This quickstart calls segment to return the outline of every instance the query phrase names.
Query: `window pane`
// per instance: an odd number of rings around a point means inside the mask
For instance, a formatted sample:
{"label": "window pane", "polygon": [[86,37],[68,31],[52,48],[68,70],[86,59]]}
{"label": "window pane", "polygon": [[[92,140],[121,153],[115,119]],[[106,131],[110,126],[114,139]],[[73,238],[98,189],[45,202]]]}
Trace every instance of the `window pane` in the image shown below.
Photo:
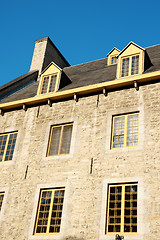
{"label": "window pane", "polygon": [[17,136],[17,133],[12,133],[14,134],[10,134],[9,137],[8,146],[7,144],[7,149],[4,161],[8,161],[12,160],[14,150]]}
{"label": "window pane", "polygon": [[122,60],[122,64],[121,77],[124,77],[129,75],[129,58],[125,58],[123,59]]}
{"label": "window pane", "polygon": [[50,225],[49,232],[51,233],[56,232],[60,232],[61,219],[63,207],[64,194],[64,190],[56,190],[54,194],[54,196],[52,212],[50,223]]}
{"label": "window pane", "polygon": [[15,133],[1,134],[0,137],[0,162],[4,161],[8,161],[12,160],[14,150],[17,136],[17,132]]}
{"label": "window pane", "polygon": [[42,191],[40,202],[39,210],[38,213],[36,229],[36,233],[46,233],[47,229],[48,220],[49,216],[50,206],[52,194],[52,191]]}
{"label": "window pane", "polygon": [[73,124],[64,124],[64,125],[52,127],[51,132],[51,134],[49,144],[48,156],[55,155],[64,154],[68,154],[70,152],[71,138],[72,134],[72,130]]}
{"label": "window pane", "polygon": [[9,135],[0,135],[0,162],[2,162],[5,148],[7,140],[7,136]]}
{"label": "window pane", "polygon": [[60,140],[61,132],[61,128],[63,127],[59,126],[61,127],[52,127],[51,134],[50,144],[49,149],[49,153],[50,157],[52,155],[58,155],[59,149]]}
{"label": "window pane", "polygon": [[112,140],[112,148],[129,147],[138,145],[139,126],[139,114],[137,113],[135,114],[128,114],[120,116],[117,116],[113,117],[113,123]]}
{"label": "window pane", "polygon": [[47,93],[47,91],[49,80],[49,76],[45,77],[44,76],[43,80],[41,92],[41,94],[46,93]]}
{"label": "window pane", "polygon": [[117,63],[117,58],[118,57],[114,56],[112,57],[111,58],[111,64],[113,64]]}
{"label": "window pane", "polygon": [[49,92],[54,92],[55,90],[56,83],[57,77],[57,75],[53,75],[49,77],[51,78],[50,81]]}
{"label": "window pane", "polygon": [[132,59],[131,75],[138,74],[139,72],[139,55],[135,56],[133,56]]}
{"label": "window pane", "polygon": [[62,215],[63,206],[64,194],[64,190],[62,189],[50,189],[48,190],[42,190],[40,196],[41,194],[39,203],[37,216],[35,230],[35,234],[44,233],[44,234],[51,233],[55,233],[60,232],[61,219]]}
{"label": "window pane", "polygon": [[133,146],[138,145],[138,116],[140,115],[136,114],[133,114],[135,115],[128,115],[127,122],[127,146]]}
{"label": "window pane", "polygon": [[72,132],[72,125],[66,125],[65,127],[64,125],[62,136],[62,140],[60,154],[65,154],[69,153],[70,149],[71,138]]}
{"label": "window pane", "polygon": [[109,189],[109,194],[108,199],[109,197],[109,202],[108,221],[108,232],[120,232],[121,226],[121,207],[122,191],[122,187],[120,186],[110,186]]}
{"label": "window pane", "polygon": [[119,184],[115,186],[110,185],[109,187],[108,202],[107,223],[107,232],[113,233],[132,232],[137,232],[137,193],[138,185],[135,183],[131,184]]}
{"label": "window pane", "polygon": [[117,148],[125,146],[124,145],[124,133],[125,121],[125,117],[123,116],[119,117],[115,117],[114,120],[114,125],[113,140],[113,148]]}
{"label": "window pane", "polygon": [[125,200],[124,217],[124,232],[137,232],[137,185],[127,185],[129,186],[125,186]]}

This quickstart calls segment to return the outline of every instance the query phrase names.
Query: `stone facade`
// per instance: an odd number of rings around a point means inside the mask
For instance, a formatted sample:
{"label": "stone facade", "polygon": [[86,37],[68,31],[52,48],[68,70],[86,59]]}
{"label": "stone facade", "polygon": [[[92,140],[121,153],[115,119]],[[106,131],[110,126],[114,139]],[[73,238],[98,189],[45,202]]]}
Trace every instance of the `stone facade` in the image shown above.
{"label": "stone facade", "polygon": [[[1,163],[1,176],[0,189],[3,190],[7,189],[0,225],[0,233],[1,239],[15,240],[42,239],[69,239],[83,240],[114,239],[114,237],[105,235],[106,196],[107,182],[131,182],[133,178],[141,186],[138,193],[141,198],[141,206],[138,210],[138,217],[140,229],[138,235],[134,236],[126,235],[124,239],[158,239],[159,233],[160,204],[159,187],[159,148],[160,120],[159,116],[160,108],[159,103],[160,99],[159,97],[160,83],[141,86],[138,92],[133,88],[109,93],[106,98],[103,94],[99,95],[99,102],[97,107],[97,95],[83,98],[76,102],[72,100],[56,103],[51,108],[47,105],[39,107],[35,107],[31,108],[26,111],[20,110],[6,113],[0,120],[0,129],[4,132],[18,130],[18,137],[14,154],[14,158],[11,162]],[[60,234],[56,236],[33,236],[33,230],[35,219],[35,213],[37,209],[39,190],[42,187],[47,187],[64,186],[66,190],[62,223],[62,230]],[[140,111],[141,122],[139,126],[144,128],[141,140],[141,147],[135,147],[119,149],[107,149],[108,142],[107,133],[110,135],[111,129],[107,129],[111,122],[109,115],[113,112],[117,114],[136,111]],[[66,122],[74,122],[71,150],[71,154],[64,156],[46,157],[46,150],[48,141],[50,125]],[[90,170],[91,158],[93,158],[93,171],[90,175]],[[28,172],[25,180],[25,172],[28,164]]]}
{"label": "stone facade", "polygon": [[[159,93],[160,87],[160,82],[143,84],[137,92],[134,88],[110,91],[106,97],[102,94],[96,94],[80,98],[77,103],[75,100],[69,100],[53,103],[51,108],[49,105],[36,106],[29,108],[25,111],[21,109],[7,112],[2,116],[0,116],[0,126],[1,132],[19,131],[12,161],[8,162],[1,162],[0,190],[5,192],[4,200],[0,214],[0,240],[57,240],[111,240],[115,239],[115,235],[109,235],[105,234],[107,198],[107,187],[109,183],[117,183],[138,182],[138,234],[123,234],[125,240],[155,240],[159,239],[160,222],[160,202],[159,185],[160,175],[159,171],[160,151],[160,97]],[[65,195],[60,234],[54,235],[33,235],[40,190],[41,188],[65,187]],[[110,149],[111,141],[112,116],[120,114],[132,113],[139,112],[139,146],[115,149]],[[46,157],[46,154],[51,125],[73,122],[73,130],[71,144],[70,154],[64,155]],[[93,165],[91,165],[93,158]]]}

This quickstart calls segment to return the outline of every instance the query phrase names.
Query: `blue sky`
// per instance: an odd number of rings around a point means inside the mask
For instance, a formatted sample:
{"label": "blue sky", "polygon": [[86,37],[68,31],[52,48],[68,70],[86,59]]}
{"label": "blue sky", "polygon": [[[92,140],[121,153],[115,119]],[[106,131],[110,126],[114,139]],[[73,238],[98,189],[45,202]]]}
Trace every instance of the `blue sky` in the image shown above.
{"label": "blue sky", "polygon": [[49,0],[45,1],[39,0],[29,0],[25,1],[19,0],[1,1],[0,10],[1,35],[0,42],[0,51],[1,55],[0,62],[1,69],[0,86],[29,71],[34,47],[34,41],[43,37],[49,36],[54,43],[71,65],[74,65],[106,57],[107,54],[114,46],[122,50],[131,40],[143,47],[160,44],[160,22],[159,17],[160,1],[153,0],[153,1],[136,0],[132,1],[126,0],[114,0],[110,1],[104,0],[95,1],[87,0],[76,1],[76,0],[61,1]]}

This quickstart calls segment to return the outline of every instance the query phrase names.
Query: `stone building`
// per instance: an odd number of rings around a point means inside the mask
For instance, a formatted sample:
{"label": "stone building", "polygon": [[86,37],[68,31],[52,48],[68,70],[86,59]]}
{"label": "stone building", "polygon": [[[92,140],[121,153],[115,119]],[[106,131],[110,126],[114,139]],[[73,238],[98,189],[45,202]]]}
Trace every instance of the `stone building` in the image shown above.
{"label": "stone building", "polygon": [[70,65],[48,37],[36,41],[31,66],[29,72],[0,87],[0,240],[110,240],[123,238],[127,240],[159,240],[160,224],[160,172],[160,103],[160,45],[149,47],[145,49],[131,42],[121,51],[115,48],[108,54],[106,58],[74,66]]}

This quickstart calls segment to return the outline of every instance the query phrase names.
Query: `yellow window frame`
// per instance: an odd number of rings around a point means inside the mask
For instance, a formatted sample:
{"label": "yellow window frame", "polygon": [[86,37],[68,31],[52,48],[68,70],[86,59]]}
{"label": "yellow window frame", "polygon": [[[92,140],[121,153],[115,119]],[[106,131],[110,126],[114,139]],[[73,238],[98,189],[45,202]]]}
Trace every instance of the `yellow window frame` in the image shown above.
{"label": "yellow window frame", "polygon": [[[140,70],[140,54],[131,54],[133,55],[128,55],[124,57],[121,58],[121,65],[120,76],[122,77],[122,71],[123,59],[125,59],[129,58],[129,71],[127,76],[123,76],[124,77],[132,76],[137,75],[139,74]],[[139,59],[138,72],[137,74],[131,75],[132,63],[132,57],[134,57],[135,56],[139,56]]]}
{"label": "yellow window frame", "polygon": [[[2,207],[4,196],[4,192],[0,192],[0,212]],[[2,197],[2,201],[1,199]]]}
{"label": "yellow window frame", "polygon": [[[111,145],[111,149],[123,148],[130,147],[134,147],[138,146],[139,142],[139,112],[135,112],[137,113],[122,114],[122,115],[113,116],[112,123],[112,132]],[[135,145],[127,146],[127,128],[128,120],[128,116],[132,116],[130,115],[138,115],[138,140],[137,145]],[[114,144],[113,140],[114,136],[114,127],[115,119],[120,117],[124,117],[125,118],[124,131],[124,146],[122,147],[113,148],[113,144]]]}
{"label": "yellow window frame", "polygon": [[[57,75],[56,81],[55,88],[53,92],[55,92],[58,88],[58,72],[54,73],[45,75],[44,74],[41,80],[40,88],[39,93],[39,94],[43,94],[52,93],[50,92],[49,91],[51,81],[51,77]],[[46,93],[41,93],[42,91],[43,82],[45,77],[49,77],[49,79]]]}
{"label": "yellow window frame", "polygon": [[[62,154],[60,153],[62,144],[63,135],[64,127],[67,126],[72,126],[72,132],[73,130],[73,123],[66,123],[68,124],[64,124],[53,126],[51,128],[49,139],[48,147],[47,152],[47,156],[53,156],[62,155],[66,155],[70,153]],[[60,139],[59,144],[58,150],[58,154],[53,155],[49,155],[49,154],[51,143],[53,131],[54,127],[55,128],[57,127],[61,127]],[[72,139],[72,134],[71,137]],[[70,140],[71,142],[71,139]]]}
{"label": "yellow window frame", "polygon": [[[58,188],[52,189],[48,188],[50,189],[41,189],[40,194],[38,205],[38,209],[37,212],[35,225],[34,230],[34,235],[57,235],[61,233],[59,232],[50,233],[49,231],[51,219],[53,207],[54,195],[55,191],[64,190],[65,192],[65,188]],[[40,206],[41,206],[40,202],[42,197],[43,192],[45,192],[46,191],[51,191],[52,193],[51,201],[50,205],[49,214],[47,226],[47,231],[44,233],[36,233],[36,231],[38,223],[38,218],[40,210]],[[63,213],[63,208],[62,211]],[[61,219],[62,221],[62,216]]]}
{"label": "yellow window frame", "polygon": [[[138,223],[137,226],[137,232],[124,232],[124,219],[125,213],[124,215],[125,205],[125,187],[128,186],[133,186],[133,185],[137,186],[137,204],[138,202],[138,184],[137,182],[133,182],[133,183],[116,184],[109,184],[108,188],[107,209],[106,226],[106,234],[113,235],[119,233],[121,234],[134,235],[138,233]],[[112,187],[119,187],[117,186],[122,187],[122,191],[121,196],[122,196],[121,201],[122,205],[121,206],[121,222],[120,227],[121,225],[121,231],[119,232],[108,232],[109,215],[109,205],[110,201],[109,203],[110,189]],[[138,204],[137,206],[137,220],[138,218]]]}
{"label": "yellow window frame", "polygon": [[[2,161],[0,162],[5,162],[5,159],[8,146],[9,139],[11,134],[14,134],[19,133],[17,131],[15,132],[6,133],[0,134],[0,136],[4,135],[2,136],[7,135],[7,139],[4,151]],[[10,161],[12,160],[7,160]],[[13,156],[13,155],[12,154],[12,156]]]}
{"label": "yellow window frame", "polygon": [[111,55],[110,58],[110,65],[113,65],[117,63],[117,58],[115,63],[114,61],[112,64],[112,58],[116,58],[118,56],[116,53],[115,55]]}

